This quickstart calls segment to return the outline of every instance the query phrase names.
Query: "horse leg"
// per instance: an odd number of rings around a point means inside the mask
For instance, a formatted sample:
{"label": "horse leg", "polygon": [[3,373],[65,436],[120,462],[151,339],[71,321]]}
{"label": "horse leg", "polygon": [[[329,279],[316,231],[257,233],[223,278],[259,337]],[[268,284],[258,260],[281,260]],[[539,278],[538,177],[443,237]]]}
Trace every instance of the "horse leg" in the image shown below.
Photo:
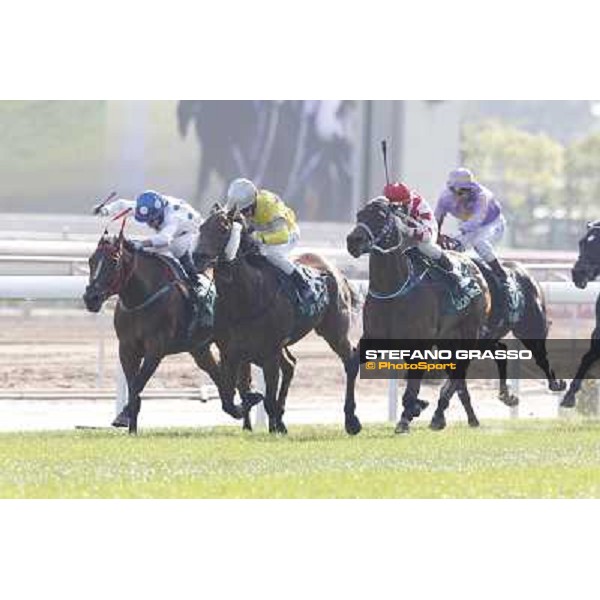
{"label": "horse leg", "polygon": [[129,434],[137,434],[137,425],[138,417],[141,405],[141,399],[140,395],[150,378],[155,372],[162,360],[162,356],[150,355],[144,356],[141,368],[133,380],[133,384],[129,389],[130,394],[128,403],[129,421]]}
{"label": "horse leg", "polygon": [[278,429],[277,424],[280,417],[281,410],[277,403],[277,395],[280,373],[280,355],[278,354],[275,358],[267,361],[263,364],[263,373],[265,381],[265,397],[264,404],[268,417],[270,433],[277,433]]}
{"label": "horse leg", "polygon": [[358,374],[360,365],[360,355],[358,347],[353,350],[351,354],[344,362],[344,367],[346,375],[346,388],[344,404],[345,424],[345,430],[350,435],[357,435],[362,429],[362,425],[356,414],[355,392],[356,378]]}
{"label": "horse leg", "polygon": [[235,389],[231,390],[232,386],[230,379],[226,373],[223,362],[220,367],[217,361],[209,346],[201,351],[197,350],[189,351],[198,367],[205,371],[216,385],[218,389],[223,411],[231,416],[235,419],[241,419],[243,415],[242,407],[234,404]]}
{"label": "horse leg", "polygon": [[575,397],[581,386],[582,380],[589,369],[600,357],[600,328],[598,325],[592,334],[591,347],[583,357],[574,378],[571,383],[568,390],[560,404],[561,407],[568,408],[573,408],[575,405]]}
{"label": "horse leg", "polygon": [[566,388],[566,382],[561,379],[557,379],[554,372],[551,368],[547,357],[546,338],[538,339],[527,338],[518,336],[524,346],[532,352],[536,363],[545,374],[550,391],[564,391]]}
{"label": "horse leg", "polygon": [[283,434],[287,434],[287,429],[283,421],[283,415],[285,411],[285,405],[287,396],[295,371],[296,359],[288,348],[283,348],[280,364],[282,376],[282,379],[277,401],[280,411],[277,421],[277,431]]}
{"label": "horse leg", "polygon": [[113,421],[112,425],[116,427],[129,427],[130,420],[129,403],[129,399],[132,397],[134,380],[140,369],[140,365],[142,360],[142,354],[134,347],[129,347],[119,343],[119,357],[122,369],[127,382],[128,394],[128,400],[126,405]]}
{"label": "horse leg", "polygon": [[406,388],[402,398],[403,411],[395,429],[395,433],[400,434],[408,433],[410,430],[410,423],[412,419],[419,416],[422,411],[428,406],[427,402],[419,400],[418,395],[421,385],[421,381],[424,374],[421,370],[410,373],[406,380]]}
{"label": "horse leg", "polygon": [[348,314],[330,313],[325,321],[316,328],[316,332],[324,338],[332,349],[342,361],[346,375],[346,389],[344,402],[345,430],[350,435],[356,435],[361,432],[362,426],[356,414],[355,390],[356,378],[359,372],[360,362],[359,348],[352,348],[348,335],[350,322]]}
{"label": "horse leg", "polygon": [[[519,405],[519,398],[510,392],[507,383],[507,359],[496,358],[495,361],[497,366],[499,377],[499,400],[507,406],[512,407]],[[507,350],[507,345],[499,341],[496,344],[496,349]]]}
{"label": "horse leg", "polygon": [[468,423],[470,427],[479,427],[480,425],[479,421],[475,413],[471,403],[471,398],[468,389],[467,385],[466,380],[462,379],[457,387],[457,392],[460,400],[467,415]]}
{"label": "horse leg", "polygon": [[436,431],[443,430],[446,426],[445,411],[448,407],[451,398],[457,390],[460,384],[460,380],[454,377],[450,376],[450,378],[444,386],[442,386],[438,400],[438,404],[430,423],[430,428]]}

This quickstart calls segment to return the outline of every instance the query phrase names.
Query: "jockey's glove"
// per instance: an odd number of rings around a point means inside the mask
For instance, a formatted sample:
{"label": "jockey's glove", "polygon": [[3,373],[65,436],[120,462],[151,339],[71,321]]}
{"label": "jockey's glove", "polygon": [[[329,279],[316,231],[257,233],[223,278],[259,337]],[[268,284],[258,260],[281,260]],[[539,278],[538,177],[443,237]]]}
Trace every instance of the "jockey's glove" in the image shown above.
{"label": "jockey's glove", "polygon": [[98,215],[104,217],[109,215],[108,207],[104,206],[97,205],[93,207],[93,212],[92,210],[93,215]]}

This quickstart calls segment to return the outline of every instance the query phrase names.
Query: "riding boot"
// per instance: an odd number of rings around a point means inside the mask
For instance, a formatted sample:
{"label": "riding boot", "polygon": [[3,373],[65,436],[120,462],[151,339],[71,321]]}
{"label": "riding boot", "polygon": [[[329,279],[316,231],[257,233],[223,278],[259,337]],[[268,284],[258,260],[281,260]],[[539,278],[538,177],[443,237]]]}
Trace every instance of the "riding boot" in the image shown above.
{"label": "riding boot", "polygon": [[303,275],[296,269],[292,272],[291,277],[300,295],[303,302],[307,304],[312,302],[313,299],[311,290]]}
{"label": "riding boot", "polygon": [[499,305],[501,309],[494,322],[490,324],[490,328],[492,329],[503,324],[505,314],[507,321],[510,308],[510,290],[508,276],[507,272],[502,266],[497,259],[489,261],[488,265],[500,283],[499,290],[501,295],[499,301]]}
{"label": "riding boot", "polygon": [[197,269],[190,254],[185,254],[179,259],[185,271],[190,288],[190,297],[192,312],[192,317],[189,324],[187,332],[187,337],[190,339],[195,328],[201,308],[199,295],[200,291],[200,283],[199,274]]}
{"label": "riding boot", "polygon": [[451,280],[455,285],[460,286],[461,281],[461,277],[455,272],[453,264],[446,253],[442,251],[441,255],[437,261],[438,265],[445,271],[447,272]]}

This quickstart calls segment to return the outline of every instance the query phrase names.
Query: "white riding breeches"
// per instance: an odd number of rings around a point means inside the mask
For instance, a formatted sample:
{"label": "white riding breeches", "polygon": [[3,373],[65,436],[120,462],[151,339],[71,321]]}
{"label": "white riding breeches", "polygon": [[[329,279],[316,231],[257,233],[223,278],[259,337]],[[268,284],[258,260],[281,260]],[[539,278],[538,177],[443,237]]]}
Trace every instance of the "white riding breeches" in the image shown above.
{"label": "white riding breeches", "polygon": [[437,261],[442,255],[442,250],[440,246],[436,243],[431,240],[426,242],[424,241],[417,244],[417,248],[425,255]]}
{"label": "white riding breeches", "polygon": [[497,259],[494,249],[494,245],[498,243],[504,234],[506,223],[504,217],[501,215],[484,227],[471,232],[466,233],[459,236],[460,241],[467,247],[472,246],[479,256],[487,263]]}
{"label": "white riding breeches", "polygon": [[260,244],[260,252],[268,261],[289,276],[293,273],[296,267],[294,263],[290,259],[288,255],[295,247],[299,240],[299,233],[293,231],[288,242],[284,244],[269,245],[267,244]]}
{"label": "white riding breeches", "polygon": [[148,250],[162,255],[171,256],[177,259],[188,253],[192,254],[197,246],[199,235],[200,234],[189,232],[174,238],[169,246],[148,248]]}

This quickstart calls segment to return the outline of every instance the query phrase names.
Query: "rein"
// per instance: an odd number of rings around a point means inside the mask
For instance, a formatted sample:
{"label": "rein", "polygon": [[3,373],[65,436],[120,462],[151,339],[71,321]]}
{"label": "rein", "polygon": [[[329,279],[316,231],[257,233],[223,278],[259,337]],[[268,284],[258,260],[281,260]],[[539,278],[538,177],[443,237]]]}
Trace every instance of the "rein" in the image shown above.
{"label": "rein", "polygon": [[[400,219],[391,209],[388,213],[385,223],[378,235],[375,235],[369,226],[362,221],[357,221],[357,227],[362,228],[369,236],[371,243],[370,253],[375,252],[379,254],[390,254],[396,252],[403,244],[403,236],[398,226],[396,219]],[[395,291],[388,293],[378,292],[369,288],[368,295],[377,300],[389,300],[406,296],[422,281],[429,271],[429,267],[416,276],[413,264],[409,257],[408,262],[408,276]],[[380,245],[381,240],[385,241],[392,233],[396,233],[399,240],[396,245],[388,246],[384,247]],[[408,248],[400,252],[400,256],[404,256]]]}
{"label": "rein", "polygon": [[142,310],[153,304],[157,301],[168,292],[176,286],[177,282],[173,281],[162,287],[156,292],[150,296],[144,301],[140,304],[133,307],[128,307],[124,304],[123,300],[119,297],[118,305],[123,312],[129,313]]}
{"label": "rein", "polygon": [[[376,292],[369,287],[368,295],[377,300],[389,300],[406,296],[422,281],[429,271],[429,267],[422,271],[420,275],[415,274],[412,261],[409,257],[408,262],[408,268],[409,272],[407,277],[396,291],[389,293]],[[405,252],[401,252],[401,256],[405,254]]]}

